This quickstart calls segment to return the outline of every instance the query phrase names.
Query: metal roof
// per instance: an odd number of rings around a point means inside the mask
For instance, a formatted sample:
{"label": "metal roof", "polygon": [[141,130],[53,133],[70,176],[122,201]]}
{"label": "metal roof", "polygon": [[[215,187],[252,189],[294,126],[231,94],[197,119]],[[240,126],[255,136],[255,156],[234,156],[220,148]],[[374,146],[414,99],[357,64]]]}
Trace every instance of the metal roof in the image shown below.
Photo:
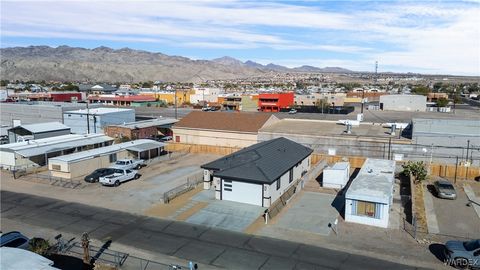
{"label": "metal roof", "polygon": [[91,115],[100,115],[118,112],[134,111],[133,109],[113,108],[105,108],[101,107],[103,108],[92,108],[88,110],[86,109],[82,109],[71,111],[67,111],[63,113],[65,114],[87,114],[87,113]]}
{"label": "metal roof", "polygon": [[76,134],[68,134],[70,135],[65,135],[23,142],[12,143],[10,144],[0,145],[0,151],[9,152],[13,152],[18,154],[24,157],[30,157],[40,155],[47,153],[59,151],[73,148],[88,145],[90,145],[112,141],[114,139],[103,134],[88,134],[84,135]]}
{"label": "metal roof", "polygon": [[351,199],[371,202],[375,202],[389,204],[393,195],[394,178],[395,168],[395,161],[379,159],[372,159],[368,158],[364,163],[356,178],[352,182],[347,191],[345,196],[347,199]]}
{"label": "metal roof", "polygon": [[19,128],[24,129],[32,133],[32,134],[36,133],[40,133],[53,131],[64,130],[70,130],[70,127],[67,126],[59,122],[45,122],[47,123],[42,123],[30,124],[22,125],[11,128],[10,130],[18,129]]}
{"label": "metal roof", "polygon": [[144,128],[151,127],[168,125],[172,125],[177,122],[179,121],[179,120],[172,118],[158,118],[156,119],[146,120],[133,122],[117,125],[109,125],[112,126],[119,127],[123,127],[131,129]]}
{"label": "metal roof", "polygon": [[255,144],[234,153],[201,166],[202,168],[216,171],[212,174],[217,177],[242,181],[247,182],[262,183],[271,184],[293,167],[311,154],[314,150],[282,137],[275,139]]}
{"label": "metal roof", "polygon": [[50,158],[49,162],[61,161],[62,162],[77,162],[83,160],[90,159],[96,156],[102,156],[118,152],[122,150],[129,150],[133,151],[140,152],[157,148],[164,147],[166,144],[157,141],[145,139],[141,139],[128,142],[121,143],[85,151],[74,153],[67,155]]}
{"label": "metal roof", "polygon": [[432,135],[440,137],[443,136],[450,136],[455,135],[475,137],[480,137],[480,120],[448,119],[425,119],[415,118],[412,120],[413,132],[412,137],[423,136],[432,136]]}

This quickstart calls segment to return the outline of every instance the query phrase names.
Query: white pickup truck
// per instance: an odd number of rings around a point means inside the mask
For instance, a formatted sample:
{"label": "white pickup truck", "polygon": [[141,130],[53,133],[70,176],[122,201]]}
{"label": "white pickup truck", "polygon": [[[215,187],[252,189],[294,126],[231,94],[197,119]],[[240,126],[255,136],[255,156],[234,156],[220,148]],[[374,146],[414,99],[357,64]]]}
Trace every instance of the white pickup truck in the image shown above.
{"label": "white pickup truck", "polygon": [[119,169],[140,169],[140,168],[145,166],[145,162],[143,160],[139,159],[140,160],[128,159],[124,159],[116,161],[114,165],[110,166],[110,168]]}
{"label": "white pickup truck", "polygon": [[114,173],[113,174],[102,177],[99,178],[99,182],[103,185],[112,186],[118,186],[123,182],[133,179],[138,179],[140,176],[137,170],[123,169],[114,169]]}

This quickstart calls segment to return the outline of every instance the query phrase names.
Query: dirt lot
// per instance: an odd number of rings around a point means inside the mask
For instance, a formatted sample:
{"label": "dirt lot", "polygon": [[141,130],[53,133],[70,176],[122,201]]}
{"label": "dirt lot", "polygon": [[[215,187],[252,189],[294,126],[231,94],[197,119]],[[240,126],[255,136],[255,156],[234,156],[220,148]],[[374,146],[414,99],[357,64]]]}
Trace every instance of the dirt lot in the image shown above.
{"label": "dirt lot", "polygon": [[219,156],[200,154],[188,154],[150,165],[140,170],[141,177],[137,180],[126,182],[118,187],[104,187],[97,183],[86,183],[75,189],[53,186],[45,182],[36,182],[25,180],[27,177],[14,180],[9,172],[2,172],[0,189],[43,196],[74,202],[97,206],[140,214],[144,214],[146,210],[162,201],[163,197],[163,193],[186,182],[187,178],[191,178],[196,175],[197,177],[201,172],[200,165],[217,158]]}

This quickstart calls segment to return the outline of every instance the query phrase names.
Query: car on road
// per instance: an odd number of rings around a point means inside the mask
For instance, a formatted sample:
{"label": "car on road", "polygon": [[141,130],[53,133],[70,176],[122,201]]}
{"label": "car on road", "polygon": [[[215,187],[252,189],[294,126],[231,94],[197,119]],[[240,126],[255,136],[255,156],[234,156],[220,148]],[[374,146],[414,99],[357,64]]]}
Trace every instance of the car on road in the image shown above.
{"label": "car on road", "polygon": [[102,185],[109,186],[118,186],[123,182],[128,181],[134,179],[138,179],[140,176],[137,170],[123,169],[114,169],[114,173],[110,175],[102,177],[100,177],[99,181]]}
{"label": "car on road", "polygon": [[296,114],[297,112],[297,110],[296,109],[292,109],[287,113],[292,114]]}
{"label": "car on road", "polygon": [[445,256],[446,262],[448,262],[455,267],[460,269],[475,268],[480,268],[480,238],[475,240],[467,241],[447,241],[445,244]]}
{"label": "car on road", "polygon": [[137,169],[137,170],[145,166],[146,166],[144,161],[140,159],[137,160],[133,159],[122,159],[117,161],[116,161],[114,165],[110,166],[110,168],[119,169],[125,169],[123,170],[132,169]]}
{"label": "car on road", "polygon": [[455,188],[452,183],[446,180],[437,180],[439,181],[435,181],[434,186],[435,192],[437,196],[438,197],[444,199],[451,199],[453,200],[457,198],[457,196]]}
{"label": "car on road", "polygon": [[96,170],[90,174],[86,176],[85,176],[84,180],[91,183],[98,182],[100,177],[101,177],[113,174],[114,173],[114,169],[112,168],[101,168]]}
{"label": "car on road", "polygon": [[17,231],[13,231],[3,234],[1,234],[0,239],[0,247],[8,247],[15,248],[28,249],[29,243],[29,238]]}

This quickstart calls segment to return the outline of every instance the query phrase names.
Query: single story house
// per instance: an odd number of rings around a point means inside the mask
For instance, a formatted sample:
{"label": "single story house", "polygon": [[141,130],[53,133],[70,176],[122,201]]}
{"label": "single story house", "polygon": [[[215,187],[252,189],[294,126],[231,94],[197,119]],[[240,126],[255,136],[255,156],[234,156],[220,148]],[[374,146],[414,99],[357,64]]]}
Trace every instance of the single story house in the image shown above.
{"label": "single story house", "polygon": [[231,154],[201,166],[204,170],[204,189],[209,189],[213,186],[215,189],[215,198],[221,200],[226,200],[268,207],[273,203],[311,168],[311,154],[313,150],[302,145],[284,138],[278,138],[272,140],[259,143],[250,146]]}
{"label": "single story house", "polygon": [[146,139],[142,139],[123,143],[115,144],[108,146],[71,154],[67,155],[50,158],[48,161],[48,167],[52,176],[70,179],[76,178],[90,173],[99,168],[109,167],[113,163],[118,160],[128,158],[148,160],[160,156],[164,151],[164,143]]}
{"label": "single story house", "polygon": [[35,139],[39,139],[58,136],[70,134],[70,127],[67,126],[59,122],[47,122],[45,123],[29,124],[16,126],[8,130],[8,137],[10,143],[14,143],[20,141]]}
{"label": "single story house", "polygon": [[49,158],[73,153],[110,145],[113,143],[113,138],[107,136],[103,134],[88,134],[84,135],[72,134],[35,140],[0,145],[0,166],[4,169],[11,170],[21,168],[42,166],[46,165]]}
{"label": "single story house", "polygon": [[270,125],[280,120],[272,114],[253,112],[215,112],[193,111],[187,115],[174,125],[172,129],[174,142],[179,143],[234,147],[244,147],[249,146],[258,142],[258,131],[262,128]]}
{"label": "single story house", "polygon": [[390,208],[393,202],[395,164],[395,161],[390,160],[375,159],[368,158],[364,163],[356,178],[351,183],[345,195],[345,221],[380,227],[387,228],[389,221]]}

